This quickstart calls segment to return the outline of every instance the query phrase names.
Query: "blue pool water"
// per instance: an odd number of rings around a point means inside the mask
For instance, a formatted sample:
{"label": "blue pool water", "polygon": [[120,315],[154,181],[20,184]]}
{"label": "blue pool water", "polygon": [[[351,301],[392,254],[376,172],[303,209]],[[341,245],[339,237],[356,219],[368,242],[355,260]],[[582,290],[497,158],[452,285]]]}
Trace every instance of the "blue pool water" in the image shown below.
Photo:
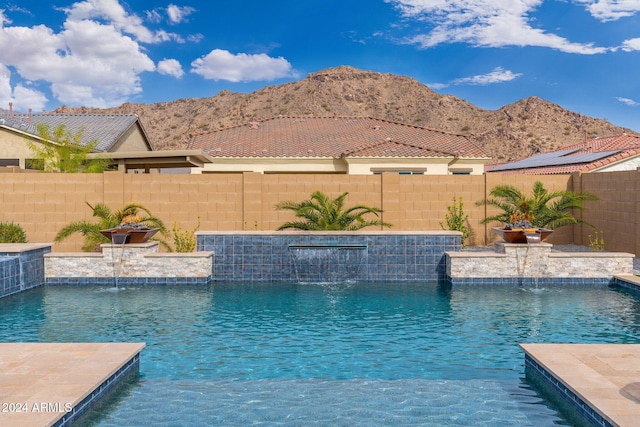
{"label": "blue pool water", "polygon": [[575,288],[464,287],[452,289],[435,284],[365,284],[332,286],[280,284],[216,284],[206,287],[142,287],[113,292],[105,288],[43,287],[0,300],[0,341],[5,342],[145,342],[147,346],[142,353],[139,379],[90,422],[98,426],[177,425],[411,425],[434,426],[449,425],[540,426],[566,424],[563,418],[529,387],[524,377],[523,354],[517,343],[640,343],[640,300],[629,293],[605,287]]}

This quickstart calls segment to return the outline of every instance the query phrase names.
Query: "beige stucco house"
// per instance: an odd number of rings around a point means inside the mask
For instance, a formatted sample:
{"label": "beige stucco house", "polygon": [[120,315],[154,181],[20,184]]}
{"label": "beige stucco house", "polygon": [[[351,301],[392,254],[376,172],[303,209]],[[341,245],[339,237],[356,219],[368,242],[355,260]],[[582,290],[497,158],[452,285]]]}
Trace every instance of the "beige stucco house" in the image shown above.
{"label": "beige stucco house", "polygon": [[403,174],[484,174],[484,165],[491,159],[465,135],[455,134],[417,126],[368,117],[279,117],[195,135],[192,139],[189,148],[193,150],[201,150],[213,160],[201,168],[194,168],[191,173],[238,173],[242,172],[285,173],[375,174],[385,172],[393,172]]}
{"label": "beige stucco house", "polygon": [[203,167],[210,159],[201,152],[181,150],[154,151],[151,143],[137,115],[129,114],[55,114],[51,113],[35,114],[15,114],[11,111],[0,111],[0,167],[14,166],[20,169],[28,169],[30,165],[29,159],[34,158],[28,142],[45,143],[36,130],[36,124],[46,124],[52,133],[61,123],[74,135],[82,128],[82,137],[81,144],[89,144],[92,140],[96,142],[95,152],[90,157],[106,156],[112,160],[112,168],[125,172],[156,172],[161,169]]}
{"label": "beige stucco house", "polygon": [[0,115],[0,166],[18,166],[25,169],[30,165],[24,161],[34,156],[27,142],[44,143],[36,130],[36,124],[46,124],[52,131],[62,123],[74,135],[78,130],[83,129],[81,144],[87,144],[91,141],[96,140],[96,152],[106,153],[152,151],[152,146],[137,116],[133,115],[70,114],[20,114]]}

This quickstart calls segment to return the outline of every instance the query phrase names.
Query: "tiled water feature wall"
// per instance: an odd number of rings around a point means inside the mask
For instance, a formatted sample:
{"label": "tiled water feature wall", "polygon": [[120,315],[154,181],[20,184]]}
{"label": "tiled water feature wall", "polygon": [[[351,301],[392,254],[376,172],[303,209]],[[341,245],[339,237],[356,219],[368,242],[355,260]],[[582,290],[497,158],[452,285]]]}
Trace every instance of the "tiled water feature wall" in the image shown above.
{"label": "tiled water feature wall", "polygon": [[44,262],[43,255],[51,251],[51,246],[47,244],[30,244],[0,244],[0,298],[9,295],[44,284],[45,282]]}
{"label": "tiled water feature wall", "polygon": [[315,251],[318,256],[330,258],[329,251],[343,251],[333,259],[348,264],[350,272],[358,271],[357,277],[347,279],[365,282],[378,281],[441,281],[446,278],[445,251],[460,251],[461,236],[459,232],[442,231],[422,232],[299,232],[291,231],[269,232],[234,232],[197,232],[197,251],[208,251],[213,253],[213,272],[212,277],[214,281],[275,281],[294,282],[298,281],[294,259],[303,250]]}

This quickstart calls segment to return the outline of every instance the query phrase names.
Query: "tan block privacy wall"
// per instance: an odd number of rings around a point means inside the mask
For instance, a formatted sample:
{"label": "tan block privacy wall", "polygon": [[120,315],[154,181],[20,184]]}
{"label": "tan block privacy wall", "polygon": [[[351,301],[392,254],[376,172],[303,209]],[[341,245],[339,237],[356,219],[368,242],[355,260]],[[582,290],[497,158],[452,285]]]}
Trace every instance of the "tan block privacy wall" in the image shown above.
{"label": "tan block privacy wall", "polygon": [[[63,226],[78,220],[94,221],[86,204],[104,203],[112,209],[119,209],[129,203],[141,203],[170,228],[175,224],[183,230],[192,230],[200,223],[199,230],[252,230],[263,231],[274,230],[283,223],[293,219],[291,212],[274,210],[274,204],[285,200],[300,201],[308,198],[313,191],[320,190],[333,196],[348,192],[347,205],[363,204],[383,208],[382,220],[393,224],[393,231],[437,231],[455,197],[462,200],[474,235],[466,244],[489,244],[495,239],[489,225],[481,224],[482,219],[496,212],[483,206],[476,206],[475,202],[487,197],[490,190],[497,185],[511,184],[529,193],[534,182],[540,179],[550,191],[561,189],[591,191],[599,195],[602,201],[589,203],[583,218],[603,230],[608,250],[636,253],[636,248],[640,248],[638,214],[640,210],[640,198],[637,190],[640,173],[634,171],[578,175],[538,176],[493,174],[477,176],[396,175],[264,174],[255,173],[190,175],[105,173],[91,174],[0,173],[0,221],[13,221],[24,228],[31,243],[49,243]],[[592,229],[585,226],[569,226],[556,231],[550,238],[551,243],[588,244],[588,235]],[[76,236],[52,247],[54,252],[80,251],[82,237]]]}

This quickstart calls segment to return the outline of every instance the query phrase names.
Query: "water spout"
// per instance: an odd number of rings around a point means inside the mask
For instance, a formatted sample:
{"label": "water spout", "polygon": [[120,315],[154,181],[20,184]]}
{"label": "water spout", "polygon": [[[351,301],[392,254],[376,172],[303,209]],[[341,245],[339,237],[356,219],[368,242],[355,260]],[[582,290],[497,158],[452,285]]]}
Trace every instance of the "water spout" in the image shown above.
{"label": "water spout", "polygon": [[360,279],[359,275],[362,262],[367,253],[367,245],[363,244],[346,245],[330,244],[311,244],[307,245],[288,245],[292,259],[298,283],[318,283],[325,284],[348,283],[356,282]]}
{"label": "water spout", "polygon": [[528,244],[534,244],[541,243],[541,234],[540,230],[532,233],[525,233],[526,239]]}

